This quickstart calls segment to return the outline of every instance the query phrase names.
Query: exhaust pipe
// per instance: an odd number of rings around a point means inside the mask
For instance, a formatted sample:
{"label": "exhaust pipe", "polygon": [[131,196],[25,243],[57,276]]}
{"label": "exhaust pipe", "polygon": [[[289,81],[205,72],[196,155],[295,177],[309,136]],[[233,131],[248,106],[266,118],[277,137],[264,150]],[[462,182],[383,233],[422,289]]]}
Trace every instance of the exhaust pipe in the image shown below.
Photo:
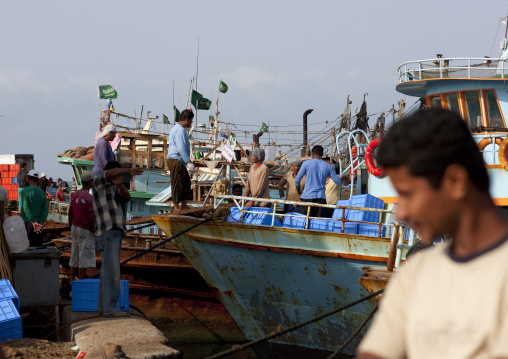
{"label": "exhaust pipe", "polygon": [[313,112],[313,109],[309,109],[304,112],[303,117],[303,147],[301,151],[301,155],[302,157],[309,156],[310,154],[310,150],[308,146],[308,139],[307,134],[308,130],[307,125],[307,118],[310,113]]}

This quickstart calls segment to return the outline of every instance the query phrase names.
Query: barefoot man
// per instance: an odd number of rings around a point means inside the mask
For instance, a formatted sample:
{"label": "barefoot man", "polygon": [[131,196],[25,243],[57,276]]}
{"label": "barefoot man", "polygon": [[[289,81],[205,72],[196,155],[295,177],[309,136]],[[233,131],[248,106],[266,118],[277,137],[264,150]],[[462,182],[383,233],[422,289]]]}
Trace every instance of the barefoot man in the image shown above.
{"label": "barefoot man", "polygon": [[[173,204],[174,204],[174,213],[191,208],[187,206],[187,196],[191,189],[190,177],[186,165],[188,164],[192,165],[190,157],[190,144],[188,135],[186,129],[191,127],[193,121],[194,115],[191,110],[185,110],[181,113],[179,122],[171,130],[168,136],[168,148],[167,163],[170,174]],[[179,204],[181,201],[181,207]]]}

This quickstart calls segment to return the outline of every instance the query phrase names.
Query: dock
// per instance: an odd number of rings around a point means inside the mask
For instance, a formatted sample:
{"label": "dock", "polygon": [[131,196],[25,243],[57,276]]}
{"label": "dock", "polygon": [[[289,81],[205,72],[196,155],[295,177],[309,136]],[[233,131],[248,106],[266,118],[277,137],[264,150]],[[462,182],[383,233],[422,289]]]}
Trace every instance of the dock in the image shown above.
{"label": "dock", "polygon": [[[139,312],[133,309],[129,310],[130,317],[108,318],[101,316],[94,312],[73,312],[70,305],[63,309],[62,319],[66,323],[71,323],[65,331],[66,340],[76,343],[80,351],[86,352],[86,359],[118,358],[127,357],[131,359],[178,359],[183,358],[183,353],[166,345],[167,340],[163,333]],[[119,349],[121,354],[115,356]]]}

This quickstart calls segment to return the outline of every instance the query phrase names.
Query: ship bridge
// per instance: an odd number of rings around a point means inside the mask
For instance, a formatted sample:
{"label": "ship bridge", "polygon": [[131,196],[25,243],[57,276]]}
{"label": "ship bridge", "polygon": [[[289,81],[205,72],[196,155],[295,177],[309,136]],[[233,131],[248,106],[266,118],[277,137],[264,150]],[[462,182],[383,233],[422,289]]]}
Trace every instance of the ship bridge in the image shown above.
{"label": "ship bridge", "polygon": [[401,64],[398,69],[399,77],[399,83],[396,87],[397,91],[406,95],[425,98],[427,107],[443,107],[459,114],[467,121],[472,133],[489,133],[489,127],[498,130],[506,128],[506,122],[503,114],[508,112],[508,94],[506,90],[506,80],[508,80],[508,60],[501,58],[445,58],[439,57],[434,59],[411,61]]}
{"label": "ship bridge", "polygon": [[[460,115],[466,122],[482,153],[486,168],[491,180],[490,187],[490,192],[496,204],[502,206],[508,206],[508,149],[508,130],[505,116],[508,112],[508,50],[499,58],[446,58],[440,57],[432,59],[412,61],[404,63],[398,67],[399,82],[395,89],[402,94],[423,98],[427,107],[441,107],[452,111]],[[393,203],[397,201],[396,193],[388,179],[369,176],[369,192],[387,203]]]}

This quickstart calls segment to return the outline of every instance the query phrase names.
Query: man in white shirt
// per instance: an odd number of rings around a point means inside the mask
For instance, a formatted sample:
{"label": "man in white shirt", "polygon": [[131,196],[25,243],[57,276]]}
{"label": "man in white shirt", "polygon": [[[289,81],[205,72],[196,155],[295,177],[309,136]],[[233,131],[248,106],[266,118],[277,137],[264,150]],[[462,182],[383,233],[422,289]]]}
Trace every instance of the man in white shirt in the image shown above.
{"label": "man in white shirt", "polygon": [[395,124],[382,139],[376,157],[377,162],[385,171],[399,195],[397,213],[398,219],[406,221],[428,242],[439,236],[446,234],[452,238],[452,242],[427,249],[410,258],[408,264],[401,268],[390,282],[381,300],[378,314],[358,349],[357,359],[448,358],[508,358],[508,230],[508,220],[494,203],[489,193],[489,180],[482,156],[463,119],[448,110],[431,109],[415,113]]}

